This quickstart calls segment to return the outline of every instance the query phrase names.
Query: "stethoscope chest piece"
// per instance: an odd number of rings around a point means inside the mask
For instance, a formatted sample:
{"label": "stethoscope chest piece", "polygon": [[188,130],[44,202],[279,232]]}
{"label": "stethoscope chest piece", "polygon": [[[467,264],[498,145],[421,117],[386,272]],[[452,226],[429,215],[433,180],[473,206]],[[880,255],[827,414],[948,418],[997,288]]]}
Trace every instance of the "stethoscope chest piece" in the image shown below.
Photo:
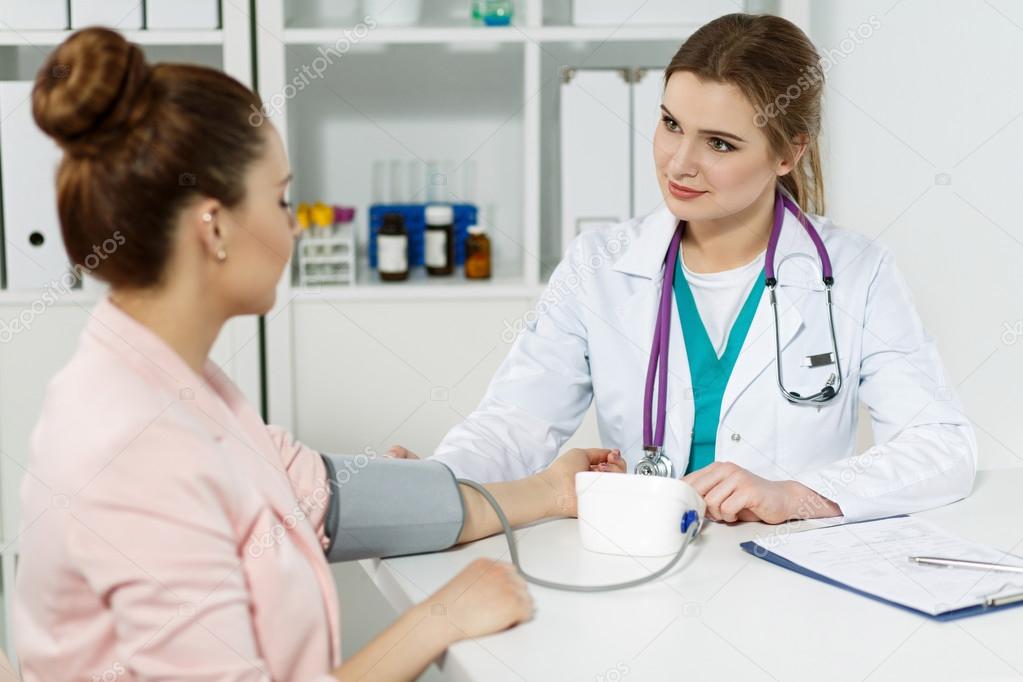
{"label": "stethoscope chest piece", "polygon": [[634,474],[652,476],[671,477],[673,472],[673,465],[670,459],[664,454],[663,447],[655,446],[644,447],[644,456],[634,469]]}

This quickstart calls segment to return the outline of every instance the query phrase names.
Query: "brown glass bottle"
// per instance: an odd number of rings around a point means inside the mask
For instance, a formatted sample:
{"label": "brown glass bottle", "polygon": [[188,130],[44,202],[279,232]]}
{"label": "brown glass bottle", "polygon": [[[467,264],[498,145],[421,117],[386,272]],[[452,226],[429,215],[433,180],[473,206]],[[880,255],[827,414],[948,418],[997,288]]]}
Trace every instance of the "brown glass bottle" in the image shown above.
{"label": "brown glass bottle", "polygon": [[473,226],[468,229],[469,235],[467,239],[466,246],[465,275],[467,279],[489,279],[491,275],[491,242],[482,227]]}
{"label": "brown glass bottle", "polygon": [[398,281],[407,280],[409,275],[408,256],[408,236],[403,217],[396,213],[389,213],[384,215],[382,224],[377,234],[377,268],[381,281]]}

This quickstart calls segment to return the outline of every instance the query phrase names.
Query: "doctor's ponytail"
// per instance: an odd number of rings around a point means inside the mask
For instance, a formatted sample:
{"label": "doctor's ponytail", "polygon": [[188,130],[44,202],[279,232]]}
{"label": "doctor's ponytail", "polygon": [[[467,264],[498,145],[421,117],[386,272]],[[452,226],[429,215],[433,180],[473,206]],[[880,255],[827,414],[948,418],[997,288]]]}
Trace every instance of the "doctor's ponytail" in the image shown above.
{"label": "doctor's ponytail", "polygon": [[788,174],[778,180],[806,213],[825,214],[825,203],[819,139],[821,130],[821,99],[824,83],[824,76],[818,52],[804,32],[788,20],[773,15],[753,15],[736,13],[720,17],[699,28],[681,46],[665,70],[664,84],[677,71],[690,72],[702,80],[735,85],[743,92],[755,109],[754,124],[764,132],[774,152],[784,158],[792,159],[796,149],[792,141],[805,140],[807,147],[801,159]]}

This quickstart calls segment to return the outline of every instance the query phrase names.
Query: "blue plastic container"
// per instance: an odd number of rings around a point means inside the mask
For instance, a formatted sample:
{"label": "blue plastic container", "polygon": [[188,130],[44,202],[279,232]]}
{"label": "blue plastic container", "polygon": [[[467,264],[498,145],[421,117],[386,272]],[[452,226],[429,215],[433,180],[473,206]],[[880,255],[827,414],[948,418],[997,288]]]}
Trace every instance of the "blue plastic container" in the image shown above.
{"label": "blue plastic container", "polygon": [[[377,269],[377,235],[382,224],[384,215],[394,213],[402,215],[408,233],[409,243],[409,267],[424,266],[425,234],[425,204],[377,204],[369,207],[369,239],[368,250],[369,264],[372,269]],[[477,224],[477,206],[470,204],[453,204],[455,248],[455,265],[462,266],[465,260],[465,246],[470,226]]]}

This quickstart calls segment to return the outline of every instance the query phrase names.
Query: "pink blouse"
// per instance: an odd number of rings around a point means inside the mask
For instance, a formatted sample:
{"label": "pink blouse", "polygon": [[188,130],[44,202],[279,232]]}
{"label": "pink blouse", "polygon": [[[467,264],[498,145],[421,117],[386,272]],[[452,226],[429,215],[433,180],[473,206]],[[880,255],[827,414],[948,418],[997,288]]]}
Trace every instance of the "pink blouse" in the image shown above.
{"label": "pink blouse", "polygon": [[325,556],[324,514],[329,500],[325,468],[317,452],[293,440],[286,431],[266,425],[236,387],[211,361],[200,377],[158,336],[105,299],[95,308],[72,361],[52,380],[32,440],[30,464],[21,491],[23,517],[14,606],[16,648],[25,681],[66,679],[286,681],[334,680],[327,672],[340,664],[340,626],[336,589]]}

